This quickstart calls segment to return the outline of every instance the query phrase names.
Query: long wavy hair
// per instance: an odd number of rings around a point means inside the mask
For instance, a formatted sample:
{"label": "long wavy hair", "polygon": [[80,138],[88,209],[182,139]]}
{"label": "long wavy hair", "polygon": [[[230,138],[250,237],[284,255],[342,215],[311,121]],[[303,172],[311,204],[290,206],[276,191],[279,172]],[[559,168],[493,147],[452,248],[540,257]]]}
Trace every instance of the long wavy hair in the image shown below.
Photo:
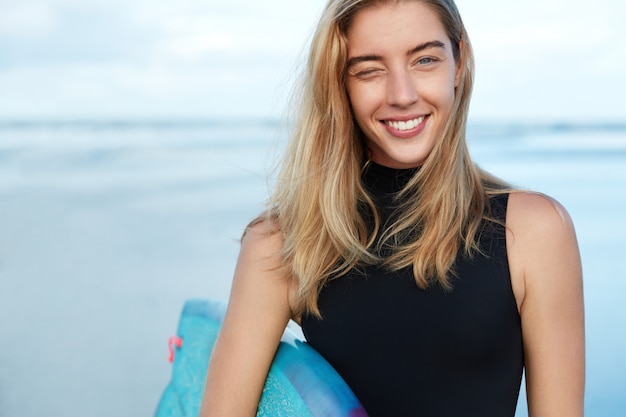
{"label": "long wavy hair", "polygon": [[[453,264],[460,249],[470,256],[478,250],[477,239],[481,221],[489,218],[488,194],[501,192],[507,185],[478,168],[471,160],[465,138],[467,117],[474,76],[474,61],[470,42],[456,6],[452,0],[329,0],[312,39],[308,59],[297,95],[295,121],[266,214],[258,219],[270,221],[283,236],[282,263],[285,272],[296,280],[298,288],[296,314],[308,313],[320,316],[317,301],[320,290],[328,279],[342,275],[357,266],[380,262],[394,271],[411,266],[418,286],[425,288],[437,282],[446,289],[451,288],[450,278],[454,275]],[[367,163],[367,151],[363,135],[355,122],[346,90],[347,33],[356,14],[367,7],[403,1],[420,1],[436,12],[452,44],[454,58],[460,64],[461,72],[451,115],[440,138],[427,159],[397,197],[401,208],[395,222],[383,231],[381,242],[393,248],[391,256],[380,260],[372,249],[381,224],[377,210],[361,181],[362,173]],[[364,214],[367,210],[374,214],[375,226],[373,231],[367,226]]]}

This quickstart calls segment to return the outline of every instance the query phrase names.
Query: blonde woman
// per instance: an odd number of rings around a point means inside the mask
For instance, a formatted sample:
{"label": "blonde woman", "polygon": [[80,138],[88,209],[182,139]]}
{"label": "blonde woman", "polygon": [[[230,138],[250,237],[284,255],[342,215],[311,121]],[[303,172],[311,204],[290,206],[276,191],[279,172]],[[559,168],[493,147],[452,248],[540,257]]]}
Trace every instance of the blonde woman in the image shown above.
{"label": "blonde woman", "polygon": [[245,233],[234,279],[228,311],[211,360],[201,414],[207,416],[254,416],[264,381],[283,330],[290,318],[301,324],[308,341],[337,369],[372,417],[405,416],[514,416],[522,375],[525,368],[529,416],[583,416],[584,366],[584,340],[581,266],[574,230],[566,209],[545,195],[512,190],[507,184],[479,169],[471,160],[464,137],[474,71],[471,44],[453,0],[408,0],[402,1],[330,0],[316,29],[303,81],[297,118],[268,212],[254,221]]}

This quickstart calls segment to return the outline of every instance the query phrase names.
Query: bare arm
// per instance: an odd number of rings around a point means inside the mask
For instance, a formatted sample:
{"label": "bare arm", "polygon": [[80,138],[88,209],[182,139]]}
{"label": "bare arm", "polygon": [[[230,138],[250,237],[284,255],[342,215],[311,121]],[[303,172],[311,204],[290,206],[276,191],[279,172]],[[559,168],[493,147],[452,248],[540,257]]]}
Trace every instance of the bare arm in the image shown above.
{"label": "bare arm", "polygon": [[200,413],[202,417],[222,417],[255,416],[265,379],[283,332],[291,316],[289,301],[289,280],[281,275],[279,254],[282,242],[280,233],[268,234],[268,226],[261,223],[254,226],[244,237],[234,277],[228,309],[209,364],[209,370]]}
{"label": "bare arm", "polygon": [[509,229],[507,240],[512,277],[521,317],[526,360],[526,376],[529,416],[534,417],[566,416],[571,417],[583,416],[584,381],[585,377],[584,344],[584,315],[581,262],[573,225],[567,211],[556,202],[543,195],[526,193],[513,193],[511,197],[507,214],[507,225]]}

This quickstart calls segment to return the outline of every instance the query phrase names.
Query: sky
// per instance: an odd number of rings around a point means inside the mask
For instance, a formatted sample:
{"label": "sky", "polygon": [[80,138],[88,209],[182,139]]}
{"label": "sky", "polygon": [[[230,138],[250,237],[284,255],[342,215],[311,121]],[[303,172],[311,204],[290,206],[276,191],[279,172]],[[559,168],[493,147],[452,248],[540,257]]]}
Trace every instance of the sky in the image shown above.
{"label": "sky", "polygon": [[[169,119],[226,118],[236,120],[276,118],[284,113],[289,89],[303,60],[308,40],[325,0],[41,0],[0,0],[0,120],[147,119]],[[626,122],[626,48],[622,42],[626,37],[626,3],[622,0],[506,0],[456,0],[475,50],[477,65],[476,81],[470,116],[474,120],[508,122]]]}

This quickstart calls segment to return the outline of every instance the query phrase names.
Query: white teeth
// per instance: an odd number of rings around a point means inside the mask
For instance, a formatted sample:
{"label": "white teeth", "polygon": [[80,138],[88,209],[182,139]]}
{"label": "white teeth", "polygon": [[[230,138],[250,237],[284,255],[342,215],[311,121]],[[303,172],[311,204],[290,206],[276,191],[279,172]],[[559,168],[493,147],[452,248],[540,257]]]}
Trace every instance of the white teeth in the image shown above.
{"label": "white teeth", "polygon": [[423,122],[425,116],[421,116],[421,117],[414,119],[406,121],[385,121],[386,124],[393,128],[397,130],[404,131],[409,130],[414,128]]}

